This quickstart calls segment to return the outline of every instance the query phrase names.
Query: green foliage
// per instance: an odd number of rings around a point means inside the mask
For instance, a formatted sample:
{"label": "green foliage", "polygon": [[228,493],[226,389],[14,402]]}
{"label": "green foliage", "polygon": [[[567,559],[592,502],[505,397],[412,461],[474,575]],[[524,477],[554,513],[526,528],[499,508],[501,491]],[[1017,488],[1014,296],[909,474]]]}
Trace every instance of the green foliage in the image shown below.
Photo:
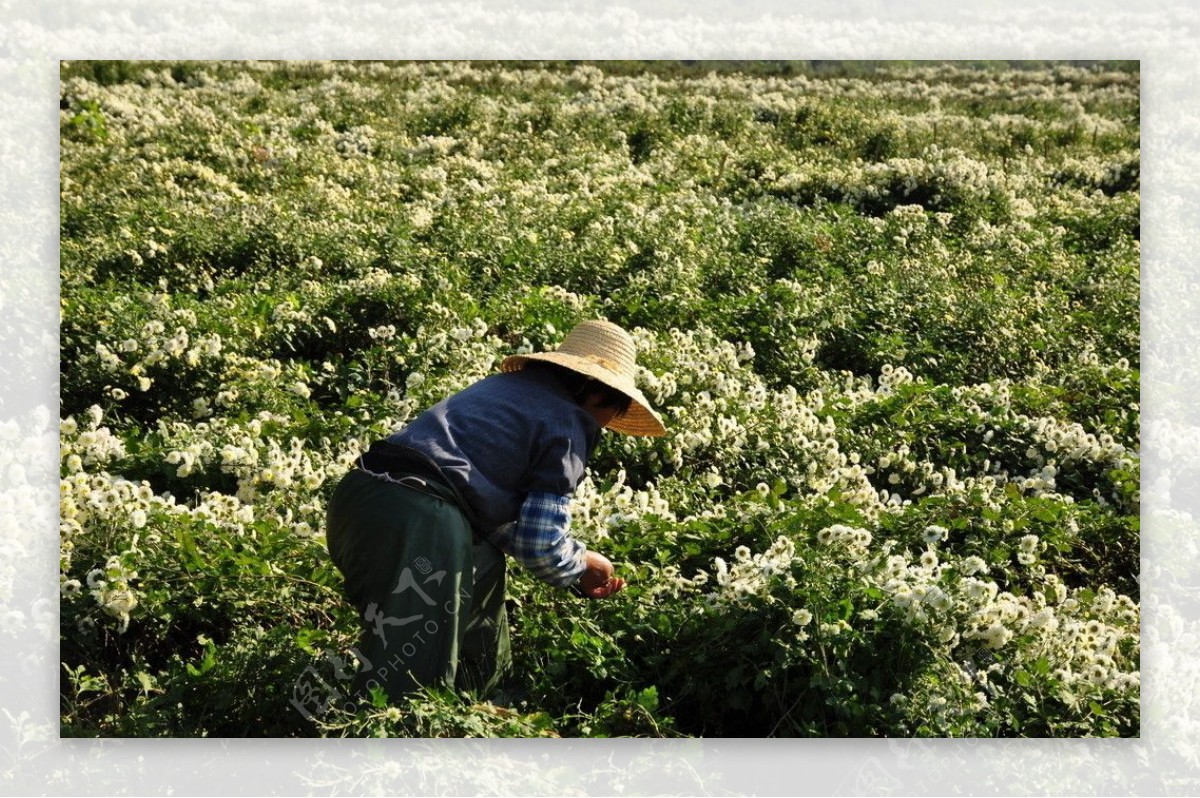
{"label": "green foliage", "polygon": [[[714,62],[72,62],[63,64],[61,89],[62,719],[66,736],[1136,736],[1139,722],[1139,77],[1130,63]],[[494,371],[508,353],[554,347],[576,322],[601,315],[632,330],[639,347],[640,385],[668,422],[665,438],[604,437],[572,502],[575,534],[613,559],[629,587],[607,601],[584,601],[511,570],[508,589],[516,671],[501,693],[488,697],[434,689],[395,704],[349,695],[357,623],[322,541],[325,500],[360,448],[448,394]]]}

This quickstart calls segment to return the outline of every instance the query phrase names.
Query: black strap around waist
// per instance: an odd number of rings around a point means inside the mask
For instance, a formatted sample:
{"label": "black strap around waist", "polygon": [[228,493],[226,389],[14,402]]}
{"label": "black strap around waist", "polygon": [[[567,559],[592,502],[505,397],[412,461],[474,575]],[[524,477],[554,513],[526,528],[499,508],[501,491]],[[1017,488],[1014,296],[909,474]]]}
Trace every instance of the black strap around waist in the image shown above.
{"label": "black strap around waist", "polygon": [[486,536],[486,531],[478,521],[477,516],[456,487],[432,458],[419,450],[384,440],[380,440],[371,444],[367,451],[360,455],[358,464],[363,470],[376,473],[385,473],[397,479],[407,476],[415,476],[435,484],[440,487],[452,497],[454,502],[467,518],[474,530],[481,535]]}
{"label": "black strap around waist", "polygon": [[383,440],[379,440],[371,444],[367,451],[360,455],[358,463],[364,470],[395,475],[415,475],[438,483],[452,489],[452,484],[433,460],[418,450]]}

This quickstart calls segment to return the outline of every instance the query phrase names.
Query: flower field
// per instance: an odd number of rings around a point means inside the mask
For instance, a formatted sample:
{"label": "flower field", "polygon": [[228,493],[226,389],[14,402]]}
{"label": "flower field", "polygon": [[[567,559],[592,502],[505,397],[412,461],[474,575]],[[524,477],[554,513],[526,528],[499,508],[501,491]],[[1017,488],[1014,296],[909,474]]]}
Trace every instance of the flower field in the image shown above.
{"label": "flower field", "polygon": [[[61,727],[63,736],[1136,736],[1139,732],[1139,74],[1130,66],[897,65],[857,70],[750,69],[548,63],[68,62],[61,74]],[[554,346],[576,322],[599,316],[631,329],[641,349],[639,383],[668,423],[663,439],[606,436],[572,505],[575,534],[611,558],[630,586],[609,601],[587,602],[510,567],[508,596],[516,671],[506,702],[435,690],[390,708],[349,698],[358,624],[323,545],[324,502],[360,451],[444,396],[496,370],[505,355]]]}

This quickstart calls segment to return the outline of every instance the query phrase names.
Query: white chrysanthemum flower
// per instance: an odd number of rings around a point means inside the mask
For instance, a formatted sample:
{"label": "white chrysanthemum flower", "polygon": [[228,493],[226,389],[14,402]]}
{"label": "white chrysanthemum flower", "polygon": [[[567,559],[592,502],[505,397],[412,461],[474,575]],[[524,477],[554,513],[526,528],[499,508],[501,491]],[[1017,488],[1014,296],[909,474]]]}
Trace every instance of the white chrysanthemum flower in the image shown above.
{"label": "white chrysanthemum flower", "polygon": [[998,593],[998,586],[993,582],[986,582],[973,577],[966,577],[963,581],[963,586],[966,596],[971,600],[975,602],[984,602],[993,601],[996,597]]}
{"label": "white chrysanthemum flower", "polygon": [[103,599],[103,607],[109,614],[119,618],[126,615],[139,604],[132,591],[127,588],[120,588],[105,593]]}
{"label": "white chrysanthemum flower", "polygon": [[388,340],[394,337],[396,333],[396,328],[392,325],[381,325],[381,326],[368,329],[368,334],[372,339],[381,340]]}
{"label": "white chrysanthemum flower", "polygon": [[991,648],[995,649],[1000,648],[1012,639],[1014,633],[1000,622],[995,620],[983,633],[983,638],[986,644]]}
{"label": "white chrysanthemum flower", "polygon": [[967,576],[982,573],[986,573],[988,569],[986,563],[982,558],[973,555],[965,558],[961,561],[960,568],[962,573]]}
{"label": "white chrysanthemum flower", "polygon": [[716,572],[715,576],[718,585],[723,587],[727,585],[729,581],[729,571],[727,563],[722,558],[718,557],[713,559]]}

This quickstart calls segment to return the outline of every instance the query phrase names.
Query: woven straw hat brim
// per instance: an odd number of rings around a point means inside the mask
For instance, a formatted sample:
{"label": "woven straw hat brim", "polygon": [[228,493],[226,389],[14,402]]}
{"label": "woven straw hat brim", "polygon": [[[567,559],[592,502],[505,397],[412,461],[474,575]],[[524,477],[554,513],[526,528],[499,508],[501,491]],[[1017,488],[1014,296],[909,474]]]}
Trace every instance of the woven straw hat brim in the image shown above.
{"label": "woven straw hat brim", "polygon": [[630,378],[576,355],[557,351],[509,356],[501,363],[501,371],[508,372],[520,370],[530,360],[540,360],[557,364],[597,380],[629,396],[632,400],[629,410],[622,416],[614,419],[607,425],[608,429],[625,434],[640,436],[660,436],[665,434],[665,427],[660,416],[650,408],[650,403]]}

